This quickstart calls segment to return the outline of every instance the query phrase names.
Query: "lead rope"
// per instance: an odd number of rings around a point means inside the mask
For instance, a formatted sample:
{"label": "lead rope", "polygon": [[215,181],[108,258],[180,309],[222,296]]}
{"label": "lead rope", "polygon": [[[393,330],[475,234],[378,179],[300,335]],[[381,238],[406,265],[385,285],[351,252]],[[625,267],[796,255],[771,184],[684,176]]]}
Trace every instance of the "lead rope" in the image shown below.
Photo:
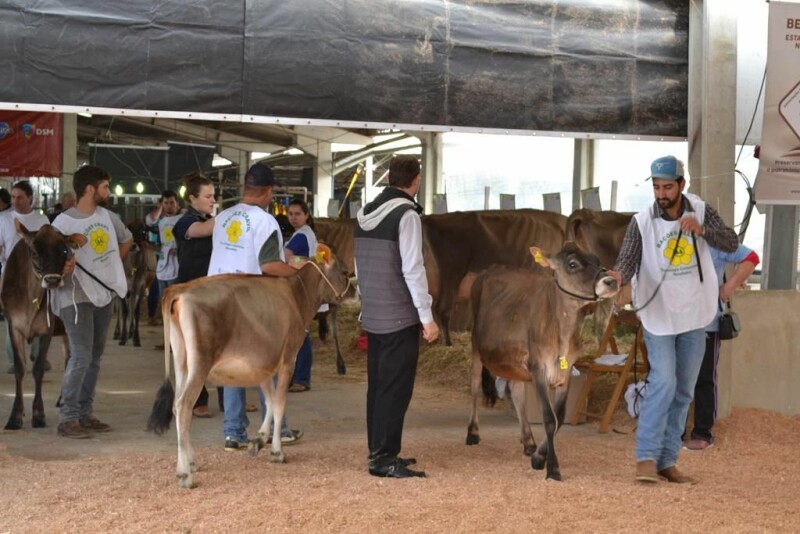
{"label": "lead rope", "polygon": [[347,282],[344,290],[340,294],[337,290],[327,277],[319,266],[315,261],[310,261],[306,263],[310,263],[318,270],[322,277],[332,290],[335,296],[340,299],[345,295],[350,286],[350,281],[348,277]]}

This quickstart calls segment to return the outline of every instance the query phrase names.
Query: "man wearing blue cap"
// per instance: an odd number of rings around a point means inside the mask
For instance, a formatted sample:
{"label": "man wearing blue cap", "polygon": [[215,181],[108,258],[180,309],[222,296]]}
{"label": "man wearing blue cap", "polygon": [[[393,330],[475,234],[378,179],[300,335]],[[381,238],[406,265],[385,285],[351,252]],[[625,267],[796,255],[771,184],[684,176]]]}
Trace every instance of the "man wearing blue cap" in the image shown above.
{"label": "man wearing blue cap", "polygon": [[632,282],[633,302],[642,323],[650,368],[637,428],[636,459],[636,481],[653,484],[663,479],[671,483],[694,484],[697,480],[680,472],[676,466],[682,443],[681,437],[705,350],[705,328],[716,315],[719,286],[709,248],[731,253],[739,247],[735,231],[725,225],[717,211],[694,195],[683,192],[686,185],[683,163],[672,155],[656,159],[650,166],[655,203],[632,218],[614,268],[622,277],[623,283]]}
{"label": "man wearing blue cap", "polygon": [[[305,262],[299,262],[289,265],[285,262],[282,234],[276,219],[265,210],[272,200],[274,186],[278,185],[271,169],[262,163],[256,163],[248,169],[245,179],[244,193],[241,202],[219,213],[216,217],[212,237],[213,248],[208,271],[209,276],[230,273],[263,274],[282,277],[292,276]],[[240,387],[224,387],[223,399],[224,407],[223,431],[225,438],[225,451],[245,450],[247,446],[247,429],[249,421],[246,415],[245,389]],[[289,429],[284,416],[282,423],[282,444],[292,444],[302,437],[302,431]],[[262,412],[264,411],[262,396]]]}

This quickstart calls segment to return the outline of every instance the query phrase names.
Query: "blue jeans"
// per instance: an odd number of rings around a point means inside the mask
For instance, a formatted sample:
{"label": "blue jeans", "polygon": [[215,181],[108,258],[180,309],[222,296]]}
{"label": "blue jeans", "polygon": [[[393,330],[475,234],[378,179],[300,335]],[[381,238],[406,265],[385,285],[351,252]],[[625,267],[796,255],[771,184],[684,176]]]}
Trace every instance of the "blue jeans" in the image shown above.
{"label": "blue jeans", "polygon": [[304,342],[297,354],[295,368],[292,383],[295,384],[301,384],[310,387],[311,385],[311,369],[313,357],[311,338],[309,333],[307,332]]}
{"label": "blue jeans", "polygon": [[636,461],[654,460],[658,471],[676,465],[682,443],[681,437],[684,430],[689,406],[692,400],[697,379],[705,350],[705,333],[702,328],[675,335],[654,335],[645,329],[643,336],[648,352],[648,358],[650,369],[636,433]]}
{"label": "blue jeans", "polygon": [[160,298],[164,295],[166,288],[170,286],[178,283],[178,277],[170,280],[157,280],[158,286],[158,292],[159,296],[156,302],[160,302]]}
{"label": "blue jeans", "polygon": [[160,301],[160,290],[159,292],[160,285],[158,280],[154,279],[148,291],[148,297],[147,301],[148,315],[150,318],[155,317]]}
{"label": "blue jeans", "polygon": [[93,404],[100,363],[112,314],[113,302],[103,307],[97,307],[90,303],[77,303],[77,324],[75,324],[76,314],[75,307],[67,306],[61,309],[60,314],[69,340],[70,356],[63,378],[61,392],[60,422],[64,423],[86,418],[93,414]]}
{"label": "blue jeans", "polygon": [[[223,398],[224,409],[223,424],[223,433],[226,438],[230,437],[240,441],[247,441],[247,429],[249,425],[249,419],[246,413],[246,392],[245,388],[237,387],[223,387]],[[266,416],[266,408],[265,397],[259,387],[259,397],[262,414],[261,422]],[[285,414],[282,420],[281,431],[282,435],[286,435],[290,433]],[[273,386],[277,381],[277,374],[273,379]]]}
{"label": "blue jeans", "polygon": [[[6,317],[6,344],[5,348],[8,361],[13,367],[15,364],[13,353],[11,327],[10,321]],[[29,356],[32,362],[34,355],[38,355],[39,351],[40,337],[38,336],[31,340]]]}

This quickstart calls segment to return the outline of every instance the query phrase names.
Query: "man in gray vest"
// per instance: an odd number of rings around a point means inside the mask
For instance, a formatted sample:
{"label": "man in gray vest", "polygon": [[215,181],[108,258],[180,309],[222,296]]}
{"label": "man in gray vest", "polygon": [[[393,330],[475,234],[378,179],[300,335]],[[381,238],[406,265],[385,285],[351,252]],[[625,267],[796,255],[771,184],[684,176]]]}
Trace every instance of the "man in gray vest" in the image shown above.
{"label": "man in gray vest", "polygon": [[396,156],[390,164],[389,185],[378,197],[360,210],[355,235],[355,262],[362,303],[361,323],[368,336],[368,368],[367,423],[369,454],[369,473],[374,476],[395,478],[424,477],[425,472],[408,469],[416,460],[400,458],[404,417],[412,395],[419,352],[420,324],[424,339],[431,343],[438,337],[439,329],[433,319],[422,253],[421,208],[413,199],[421,187],[420,165],[415,156]]}

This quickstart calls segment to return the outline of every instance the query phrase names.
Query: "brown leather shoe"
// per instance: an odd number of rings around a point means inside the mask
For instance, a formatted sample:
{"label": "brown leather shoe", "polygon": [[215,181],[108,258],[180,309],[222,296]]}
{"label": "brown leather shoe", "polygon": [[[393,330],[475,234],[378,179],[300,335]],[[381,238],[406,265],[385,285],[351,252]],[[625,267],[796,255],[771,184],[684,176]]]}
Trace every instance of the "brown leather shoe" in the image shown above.
{"label": "brown leather shoe", "polygon": [[202,406],[198,406],[193,409],[193,416],[199,418],[211,418],[212,416],[207,405]]}
{"label": "brown leather shoe", "polygon": [[656,471],[655,461],[651,460],[645,460],[637,462],[635,478],[637,482],[650,484],[659,482],[659,477]]}
{"label": "brown leather shoe", "polygon": [[59,436],[73,439],[87,439],[91,437],[90,433],[84,428],[81,425],[78,421],[60,422],[57,428],[57,433]]}
{"label": "brown leather shoe", "polygon": [[89,418],[81,419],[79,423],[82,428],[86,430],[90,430],[96,432],[107,432],[111,430],[110,425],[102,422],[94,416],[89,416]]}
{"label": "brown leather shoe", "polygon": [[675,466],[671,466],[660,471],[657,474],[664,478],[670,483],[683,484],[688,484],[692,485],[697,484],[698,481],[692,477],[691,477],[680,472]]}

